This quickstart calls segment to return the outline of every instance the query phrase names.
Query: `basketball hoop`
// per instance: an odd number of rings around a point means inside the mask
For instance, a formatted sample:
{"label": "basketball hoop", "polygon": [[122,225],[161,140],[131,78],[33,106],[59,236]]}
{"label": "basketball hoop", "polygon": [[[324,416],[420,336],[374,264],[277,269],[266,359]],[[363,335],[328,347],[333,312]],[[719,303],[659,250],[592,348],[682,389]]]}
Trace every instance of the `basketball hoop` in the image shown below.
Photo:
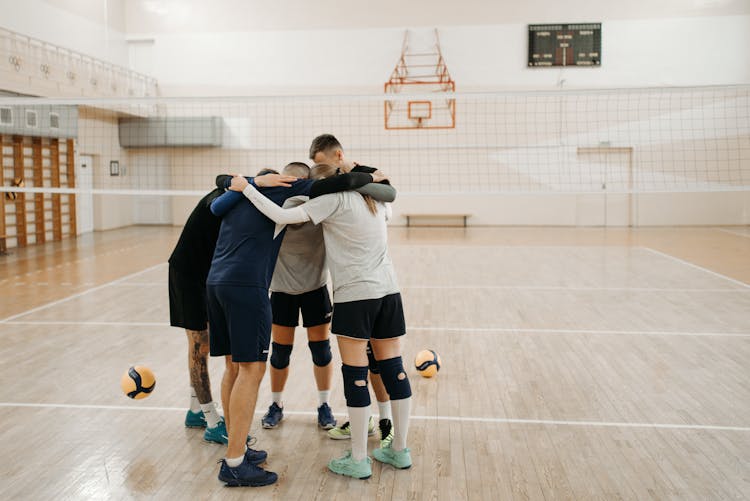
{"label": "basketball hoop", "polygon": [[423,40],[416,40],[410,29],[405,32],[401,56],[384,89],[386,95],[404,95],[404,98],[386,100],[384,107],[385,128],[389,130],[396,129],[426,129],[455,128],[455,99],[451,96],[455,89],[455,83],[451,78],[441,52],[437,29],[429,32],[430,38],[425,48]]}

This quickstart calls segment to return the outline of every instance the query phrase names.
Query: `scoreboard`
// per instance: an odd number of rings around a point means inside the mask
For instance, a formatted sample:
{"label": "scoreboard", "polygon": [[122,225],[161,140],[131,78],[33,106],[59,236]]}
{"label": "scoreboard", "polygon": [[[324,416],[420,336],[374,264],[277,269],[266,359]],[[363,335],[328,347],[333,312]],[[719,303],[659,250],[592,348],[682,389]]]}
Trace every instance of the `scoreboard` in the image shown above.
{"label": "scoreboard", "polygon": [[560,24],[528,25],[528,66],[533,67],[558,66],[601,66],[601,23],[587,23],[583,24]]}

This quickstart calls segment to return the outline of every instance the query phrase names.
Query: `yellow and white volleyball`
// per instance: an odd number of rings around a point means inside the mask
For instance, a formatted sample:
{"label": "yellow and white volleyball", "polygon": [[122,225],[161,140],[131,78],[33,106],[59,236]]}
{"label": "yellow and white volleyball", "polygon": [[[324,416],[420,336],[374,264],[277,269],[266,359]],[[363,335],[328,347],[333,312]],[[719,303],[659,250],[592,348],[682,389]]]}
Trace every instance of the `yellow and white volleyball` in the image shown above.
{"label": "yellow and white volleyball", "polygon": [[152,371],[146,366],[131,366],[123,375],[121,379],[121,387],[123,392],[129,397],[133,399],[142,399],[148,397],[154,389],[155,385],[155,377]]}
{"label": "yellow and white volleyball", "polygon": [[415,358],[415,367],[420,375],[427,378],[431,378],[437,374],[441,367],[441,357],[433,350],[425,349],[418,353]]}

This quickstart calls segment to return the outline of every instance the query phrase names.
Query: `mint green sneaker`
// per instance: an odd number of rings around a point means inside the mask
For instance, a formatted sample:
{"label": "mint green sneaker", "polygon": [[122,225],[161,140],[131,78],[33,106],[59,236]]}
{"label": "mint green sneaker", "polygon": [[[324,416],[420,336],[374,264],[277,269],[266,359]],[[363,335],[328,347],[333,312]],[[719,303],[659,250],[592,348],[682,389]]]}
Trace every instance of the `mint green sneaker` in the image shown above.
{"label": "mint green sneaker", "polygon": [[209,442],[213,442],[226,445],[228,442],[228,434],[225,423],[222,418],[215,427],[206,427],[204,434],[204,440]]}
{"label": "mint green sneaker", "polygon": [[352,458],[350,449],[343,457],[332,459],[328,464],[328,469],[335,473],[359,479],[365,479],[370,478],[372,474],[371,459],[367,457],[360,461],[356,461]]}
{"label": "mint green sneaker", "polygon": [[[338,427],[333,428],[327,431],[327,435],[332,439],[336,440],[349,439],[351,438],[350,422],[346,421],[345,423]],[[371,436],[375,434],[375,421],[373,416],[370,416],[368,424],[368,435]]]}
{"label": "mint green sneaker", "polygon": [[188,410],[185,419],[185,426],[191,428],[205,428],[207,424],[204,415],[203,411],[195,412]]}
{"label": "mint green sneaker", "polygon": [[373,457],[380,462],[390,464],[396,468],[401,469],[407,469],[412,466],[412,462],[409,449],[405,448],[400,451],[396,451],[392,448],[390,443],[385,447],[378,448],[373,450]]}

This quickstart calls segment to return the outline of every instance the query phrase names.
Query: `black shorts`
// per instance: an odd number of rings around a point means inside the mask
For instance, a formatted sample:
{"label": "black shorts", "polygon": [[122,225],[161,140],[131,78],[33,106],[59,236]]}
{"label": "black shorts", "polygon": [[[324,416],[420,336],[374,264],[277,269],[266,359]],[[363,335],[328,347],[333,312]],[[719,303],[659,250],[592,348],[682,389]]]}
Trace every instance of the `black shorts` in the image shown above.
{"label": "black shorts", "polygon": [[289,327],[296,327],[299,323],[300,309],[303,317],[303,327],[310,327],[325,324],[331,322],[332,307],[327,287],[325,285],[320,288],[309,292],[294,295],[281,292],[272,292],[271,301],[273,316],[273,324]]}
{"label": "black shorts", "polygon": [[208,326],[207,303],[205,282],[175,268],[170,263],[168,279],[170,316],[170,325],[196,331],[206,330]]}
{"label": "black shorts", "polygon": [[331,332],[336,335],[361,339],[385,339],[397,337],[404,335],[406,331],[405,321],[400,293],[396,293],[377,299],[373,299],[338,303],[334,303],[334,311]]}
{"label": "black shorts", "polygon": [[265,362],[268,358],[271,335],[271,323],[272,319],[270,302],[267,288],[227,285],[207,285],[209,323],[211,327],[209,334],[210,354],[214,356],[232,355],[232,362]]}

